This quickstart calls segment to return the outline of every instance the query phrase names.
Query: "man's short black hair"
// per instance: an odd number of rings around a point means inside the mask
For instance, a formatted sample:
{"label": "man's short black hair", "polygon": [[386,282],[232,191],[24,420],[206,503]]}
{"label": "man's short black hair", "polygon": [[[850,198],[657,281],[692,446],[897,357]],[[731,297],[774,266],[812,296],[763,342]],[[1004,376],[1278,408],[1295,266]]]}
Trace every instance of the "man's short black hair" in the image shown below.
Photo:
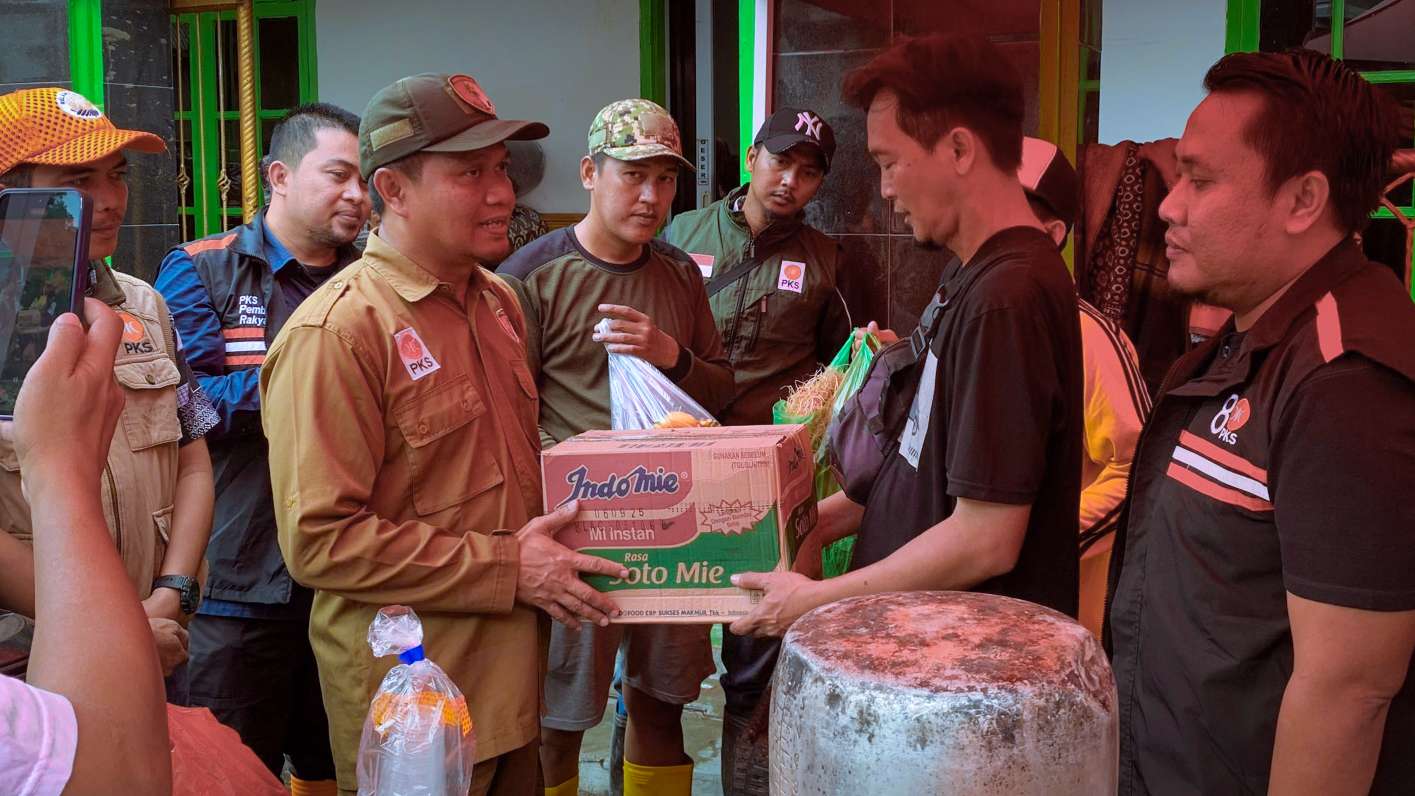
{"label": "man's short black hair", "polygon": [[983,143],[995,167],[1009,174],[1017,169],[1021,160],[1025,104],[1021,76],[998,46],[981,37],[956,34],[937,34],[926,37],[904,39],[847,75],[842,94],[850,104],[867,110],[879,91],[888,90],[897,96],[896,121],[902,131],[931,152],[943,135],[955,127],[963,127],[974,133]]}
{"label": "man's short black hair", "polygon": [[307,103],[294,108],[283,117],[273,131],[269,151],[270,158],[281,162],[294,169],[317,144],[317,132],[322,129],[334,129],[346,131],[357,138],[359,129],[359,116],[329,103]]}
{"label": "man's short black hair", "polygon": [[1316,169],[1327,177],[1330,187],[1330,201],[1343,232],[1361,231],[1368,222],[1370,213],[1379,205],[1398,134],[1398,116],[1389,95],[1376,88],[1345,64],[1312,50],[1300,49],[1282,53],[1233,53],[1222,58],[1205,74],[1204,87],[1212,93],[1252,93],[1262,98],[1262,107],[1245,128],[1244,140],[1264,158],[1268,187],[1273,193],[1289,179]]}

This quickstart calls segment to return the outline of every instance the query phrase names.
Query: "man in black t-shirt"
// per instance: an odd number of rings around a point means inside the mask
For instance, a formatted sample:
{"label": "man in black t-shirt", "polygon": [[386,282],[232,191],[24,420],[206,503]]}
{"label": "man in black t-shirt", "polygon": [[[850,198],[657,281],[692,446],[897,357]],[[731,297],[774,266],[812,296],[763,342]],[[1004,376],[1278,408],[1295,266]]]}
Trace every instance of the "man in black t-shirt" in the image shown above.
{"label": "man in black t-shirt", "polygon": [[880,592],[931,589],[978,590],[1030,600],[1075,615],[1078,571],[1077,535],[1082,447],[1081,352],[1074,286],[1051,238],[1043,232],[1016,177],[1022,149],[1023,100],[1020,79],[994,45],[978,37],[936,36],[900,43],[849,76],[844,93],[854,104],[867,108],[868,149],[881,168],[881,192],[905,218],[919,243],[956,252],[940,284],[949,299],[934,334],[914,366],[919,381],[909,420],[889,447],[863,506],[838,493],[820,503],[820,521],[801,555],[814,555],[818,545],[859,531],[850,573],[818,582],[790,572],[734,576],[735,585],[765,590],[761,604],[730,628],[737,634],[780,635],[806,610],[847,597]]}
{"label": "man in black t-shirt", "polygon": [[1129,505],[1115,539],[1108,629],[1118,693],[1121,794],[1409,794],[1415,785],[1415,679],[1409,674],[1415,635],[1415,425],[1415,305],[1389,270],[1366,259],[1353,237],[1378,205],[1399,126],[1386,96],[1347,66],[1308,49],[1285,53],[1240,53],[1222,58],[1204,78],[1209,94],[1192,113],[1176,150],[1179,177],[1158,212],[1166,223],[1170,287],[1234,314],[1211,340],[1174,363],[1138,444]]}

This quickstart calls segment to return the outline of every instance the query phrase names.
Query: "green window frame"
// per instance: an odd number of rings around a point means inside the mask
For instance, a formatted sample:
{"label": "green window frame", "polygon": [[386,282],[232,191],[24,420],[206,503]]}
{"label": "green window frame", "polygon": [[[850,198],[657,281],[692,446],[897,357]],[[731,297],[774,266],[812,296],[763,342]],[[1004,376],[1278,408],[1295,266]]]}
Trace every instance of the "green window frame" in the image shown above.
{"label": "green window frame", "polygon": [[[1225,52],[1251,52],[1260,49],[1262,0],[1228,0],[1226,27]],[[1337,60],[1344,59],[1344,31],[1346,23],[1346,0],[1330,0],[1331,30],[1330,34],[1331,50],[1330,55]],[[1415,86],[1415,69],[1393,69],[1389,70],[1364,70],[1359,73],[1372,84]],[[1397,220],[1395,214],[1385,207],[1380,207],[1371,215],[1373,219]],[[1396,206],[1407,218],[1415,217],[1415,196],[1409,206]],[[1407,273],[1415,272],[1415,252],[1406,264]],[[1415,299],[1415,283],[1410,288]],[[1405,144],[1415,147],[1415,140]],[[1282,0],[1268,0],[1268,2],[1282,2]]]}
{"label": "green window frame", "polygon": [[[200,237],[222,231],[239,223],[242,216],[239,184],[231,186],[224,204],[220,187],[222,127],[229,124],[239,130],[238,97],[224,96],[226,110],[220,110],[222,98],[218,85],[217,37],[219,24],[236,20],[235,10],[173,14],[174,29],[185,28],[189,44],[188,67],[181,76],[180,89],[189,97],[185,111],[180,100],[173,118],[179,129],[186,124],[188,132],[183,134],[192,149],[192,195],[190,205],[184,194],[179,207],[184,237]],[[318,101],[314,0],[256,0],[253,4],[255,90],[258,128],[262,131],[257,137],[257,158],[265,156],[264,125],[282,117],[291,107],[266,107],[259,78],[262,73],[261,21],[266,19],[295,18],[298,38],[298,104]],[[239,66],[233,62],[220,64],[222,71],[234,74]],[[226,138],[228,152],[235,144],[228,131]],[[174,55],[179,44],[174,38]]]}
{"label": "green window frame", "polygon": [[70,84],[73,90],[90,100],[101,110],[106,107],[106,95],[104,79],[104,52],[102,36],[101,0],[68,0],[68,30],[70,61]]}

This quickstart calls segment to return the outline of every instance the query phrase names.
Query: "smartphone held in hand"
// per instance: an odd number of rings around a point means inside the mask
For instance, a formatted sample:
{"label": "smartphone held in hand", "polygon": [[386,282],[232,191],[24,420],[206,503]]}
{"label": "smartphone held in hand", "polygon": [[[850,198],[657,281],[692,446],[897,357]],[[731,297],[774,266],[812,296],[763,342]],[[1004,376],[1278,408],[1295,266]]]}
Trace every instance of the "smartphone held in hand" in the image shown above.
{"label": "smartphone held in hand", "polygon": [[92,279],[88,253],[92,211],[88,197],[75,189],[13,189],[0,191],[0,354],[0,418],[11,419],[21,382],[43,351],[52,324],[62,313],[73,312],[83,319],[83,301]]}

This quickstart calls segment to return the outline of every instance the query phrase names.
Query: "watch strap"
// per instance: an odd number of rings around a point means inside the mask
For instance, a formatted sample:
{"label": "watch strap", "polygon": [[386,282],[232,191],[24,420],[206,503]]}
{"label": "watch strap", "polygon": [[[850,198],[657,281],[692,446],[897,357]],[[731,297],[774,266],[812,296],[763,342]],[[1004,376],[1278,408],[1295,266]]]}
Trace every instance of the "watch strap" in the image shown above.
{"label": "watch strap", "polygon": [[200,600],[200,585],[196,578],[180,575],[162,575],[153,580],[152,588],[170,588],[178,591],[181,598],[181,610],[186,614],[191,614],[195,612]]}

